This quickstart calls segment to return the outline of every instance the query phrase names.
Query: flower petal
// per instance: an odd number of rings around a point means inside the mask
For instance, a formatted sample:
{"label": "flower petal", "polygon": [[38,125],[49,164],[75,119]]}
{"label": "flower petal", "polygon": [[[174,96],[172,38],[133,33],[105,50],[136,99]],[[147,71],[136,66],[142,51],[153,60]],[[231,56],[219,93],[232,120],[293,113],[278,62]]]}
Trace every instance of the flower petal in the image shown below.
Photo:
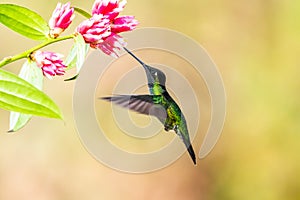
{"label": "flower petal", "polygon": [[108,16],[109,19],[111,20],[118,16],[119,14],[124,8],[127,2],[126,0],[119,2],[119,0],[96,0],[93,5],[92,12],[93,16],[95,14],[100,14]]}
{"label": "flower petal", "polygon": [[86,20],[81,23],[77,28],[77,32],[81,34],[83,37],[86,43],[95,44],[102,42],[104,38],[110,35],[110,27],[109,20],[105,17],[102,15],[93,15],[92,18]]}
{"label": "flower petal", "polygon": [[53,39],[54,38],[58,37],[60,33],[61,33],[70,25],[74,18],[75,17],[74,12],[74,8],[70,8],[70,2],[67,3],[63,5],[60,3],[58,3],[55,9],[52,14],[51,18],[49,20],[48,24],[50,28],[50,35]]}
{"label": "flower petal", "polygon": [[112,56],[116,58],[118,57],[118,55],[117,51],[121,49],[124,46],[126,46],[126,43],[123,38],[119,35],[113,33],[108,37],[103,41],[104,42],[98,44],[97,47],[98,48],[104,52],[106,54]]}
{"label": "flower petal", "polygon": [[138,24],[138,21],[133,17],[135,16],[122,16],[114,19],[113,24],[111,26],[111,31],[115,33],[125,32],[126,31],[130,31],[134,29],[135,29]]}
{"label": "flower petal", "polygon": [[61,59],[63,56],[64,55],[52,52],[47,52],[37,51],[33,53],[31,57],[37,64],[37,66],[41,68],[43,72],[44,76],[45,76],[48,78],[49,78],[56,75],[64,75],[66,66],[63,64],[63,60]]}

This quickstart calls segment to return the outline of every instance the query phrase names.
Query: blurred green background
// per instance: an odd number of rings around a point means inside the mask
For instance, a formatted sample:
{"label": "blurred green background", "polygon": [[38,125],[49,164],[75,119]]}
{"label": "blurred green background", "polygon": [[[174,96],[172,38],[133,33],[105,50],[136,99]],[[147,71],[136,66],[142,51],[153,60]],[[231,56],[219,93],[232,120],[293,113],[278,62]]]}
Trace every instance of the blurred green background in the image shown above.
{"label": "blurred green background", "polygon": [[[213,0],[209,1],[197,0],[186,1],[148,0],[129,0],[123,14],[131,14],[136,16],[140,23],[139,27],[164,27],[176,30],[193,38],[207,50],[218,66],[224,80],[227,94],[227,117],[223,133],[213,152],[194,167],[186,154],[169,167],[156,172],[139,175],[128,174],[115,171],[100,164],[84,149],[76,133],[72,110],[72,98],[74,82],[63,82],[64,76],[50,80],[45,80],[44,91],[54,99],[61,108],[65,117],[64,121],[34,117],[24,129],[12,135],[7,135],[9,113],[0,109],[0,199],[46,200],[55,199],[75,200],[84,199],[175,199],[207,200],[218,199],[224,200],[257,199],[269,200],[286,199],[300,199],[300,137],[299,133],[300,129],[300,83],[299,79],[300,67],[299,55],[300,51],[300,1],[292,0],[255,0],[251,1],[241,0]],[[0,25],[1,41],[0,58],[18,53],[37,44]],[[57,2],[32,0],[31,1],[13,0],[4,2],[16,3],[35,10],[48,20]],[[52,45],[49,49],[67,54],[72,42],[67,41],[62,45]],[[71,3],[90,11],[93,1],[75,1]],[[17,73],[23,61],[9,65],[4,68]],[[75,24],[84,19],[78,15]],[[197,152],[202,141],[196,142]]]}

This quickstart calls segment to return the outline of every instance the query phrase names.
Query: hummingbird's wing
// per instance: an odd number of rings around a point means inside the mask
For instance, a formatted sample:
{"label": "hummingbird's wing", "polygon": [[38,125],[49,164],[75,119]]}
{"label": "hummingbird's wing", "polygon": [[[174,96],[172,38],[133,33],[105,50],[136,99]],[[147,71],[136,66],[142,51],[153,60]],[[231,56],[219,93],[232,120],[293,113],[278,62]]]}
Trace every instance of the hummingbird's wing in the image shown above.
{"label": "hummingbird's wing", "polygon": [[129,109],[142,114],[155,116],[156,117],[164,124],[165,121],[167,117],[167,114],[165,108],[159,104],[155,103],[154,102],[154,98],[158,98],[162,95],[118,95],[110,97],[105,97],[101,98],[101,99],[112,102],[118,105]]}

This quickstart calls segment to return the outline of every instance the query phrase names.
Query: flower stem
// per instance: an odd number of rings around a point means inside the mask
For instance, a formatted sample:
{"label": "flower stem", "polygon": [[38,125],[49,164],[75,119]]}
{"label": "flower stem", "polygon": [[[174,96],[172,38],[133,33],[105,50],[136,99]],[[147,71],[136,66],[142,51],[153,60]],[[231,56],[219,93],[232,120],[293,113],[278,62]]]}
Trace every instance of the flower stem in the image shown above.
{"label": "flower stem", "polygon": [[57,38],[56,39],[50,38],[46,41],[34,47],[19,54],[12,56],[6,57],[2,60],[0,62],[0,68],[8,64],[13,62],[24,58],[28,58],[31,53],[40,49],[53,43],[54,43],[65,40],[74,38],[74,34],[70,34],[72,35],[69,35]]}
{"label": "flower stem", "polygon": [[86,11],[82,9],[77,7],[73,7],[75,11],[82,15],[83,16],[87,18],[87,19],[92,17],[92,15],[87,12]]}

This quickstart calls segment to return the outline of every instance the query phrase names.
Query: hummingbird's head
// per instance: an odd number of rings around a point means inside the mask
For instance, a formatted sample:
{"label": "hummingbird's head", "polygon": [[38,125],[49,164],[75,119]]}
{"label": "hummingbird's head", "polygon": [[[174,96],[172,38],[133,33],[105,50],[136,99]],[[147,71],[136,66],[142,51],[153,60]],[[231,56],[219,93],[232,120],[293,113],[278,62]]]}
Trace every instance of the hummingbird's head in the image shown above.
{"label": "hummingbird's head", "polygon": [[166,77],[164,73],[160,70],[156,68],[144,64],[143,66],[146,72],[147,77],[149,85],[150,84],[159,83],[160,85],[165,86],[166,81]]}
{"label": "hummingbird's head", "polygon": [[125,47],[123,47],[125,51],[126,51],[142,65],[145,70],[147,76],[148,82],[148,84],[151,84],[158,83],[163,86],[165,86],[166,78],[165,74],[161,71],[158,69],[152,67],[148,65],[147,65],[137,57],[130,51]]}

